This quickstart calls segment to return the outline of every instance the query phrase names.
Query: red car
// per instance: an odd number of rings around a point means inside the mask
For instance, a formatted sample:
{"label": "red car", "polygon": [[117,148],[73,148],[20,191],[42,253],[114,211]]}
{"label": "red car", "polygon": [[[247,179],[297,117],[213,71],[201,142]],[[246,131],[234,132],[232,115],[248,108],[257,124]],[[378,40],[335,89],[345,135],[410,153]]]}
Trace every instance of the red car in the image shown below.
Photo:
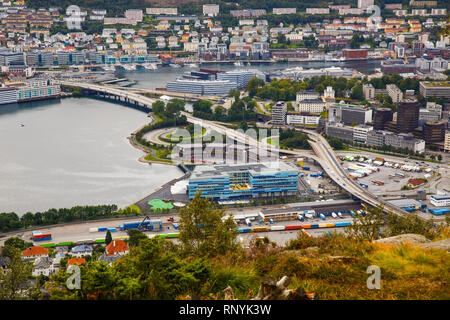
{"label": "red car", "polygon": [[172,217],[171,217],[167,220],[170,222],[174,222],[174,218]]}

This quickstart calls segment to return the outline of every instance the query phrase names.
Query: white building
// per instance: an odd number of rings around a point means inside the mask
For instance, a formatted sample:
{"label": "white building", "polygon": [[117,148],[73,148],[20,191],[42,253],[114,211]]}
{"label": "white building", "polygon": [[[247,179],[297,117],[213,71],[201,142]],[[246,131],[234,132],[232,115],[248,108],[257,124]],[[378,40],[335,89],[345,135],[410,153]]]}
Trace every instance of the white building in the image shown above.
{"label": "white building", "polygon": [[297,102],[297,110],[300,112],[316,113],[320,113],[324,111],[326,107],[326,103],[323,100],[319,99],[304,99]]}
{"label": "white building", "polygon": [[328,87],[324,90],[323,97],[326,99],[335,99],[335,91],[331,86],[327,86]]}
{"label": "white building", "polygon": [[450,152],[450,131],[448,132],[446,132],[445,137],[444,147],[444,151]]}
{"label": "white building", "polygon": [[353,142],[360,143],[364,143],[364,145],[367,141],[368,132],[373,130],[373,126],[358,125],[354,127],[353,128]]}
{"label": "white building", "polygon": [[435,206],[438,207],[445,207],[450,206],[450,195],[432,195],[430,198],[430,203]]}
{"label": "white building", "polygon": [[301,91],[297,92],[296,97],[296,99],[297,103],[302,100],[309,99],[319,99],[320,95],[318,92],[312,90],[309,90],[305,91]]}
{"label": "white building", "polygon": [[371,6],[374,5],[374,0],[358,0],[358,8],[361,9],[365,10]]}
{"label": "white building", "polygon": [[219,5],[217,4],[204,4],[203,7],[203,15],[206,16],[214,17],[218,15],[219,13]]}
{"label": "white building", "polygon": [[315,15],[316,14],[328,14],[330,13],[330,9],[328,8],[306,8],[306,13],[309,14]]}
{"label": "white building", "polygon": [[295,125],[311,127],[315,127],[319,124],[320,118],[320,116],[314,115],[309,115],[293,114],[291,113],[286,115],[286,123],[289,125]]}
{"label": "white building", "polygon": [[129,9],[125,11],[125,18],[132,21],[142,22],[143,20],[143,11],[139,9]]}
{"label": "white building", "polygon": [[177,15],[178,13],[177,8],[146,8],[146,14],[151,15]]}
{"label": "white building", "polygon": [[273,8],[273,14],[277,15],[288,14],[296,14],[296,8]]}

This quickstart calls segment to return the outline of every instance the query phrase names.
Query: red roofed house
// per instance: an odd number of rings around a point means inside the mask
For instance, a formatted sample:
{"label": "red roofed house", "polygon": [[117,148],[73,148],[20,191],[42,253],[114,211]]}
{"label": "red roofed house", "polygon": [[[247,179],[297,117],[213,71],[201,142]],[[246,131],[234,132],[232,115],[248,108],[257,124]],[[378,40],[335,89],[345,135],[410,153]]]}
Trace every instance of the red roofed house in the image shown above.
{"label": "red roofed house", "polygon": [[408,182],[407,186],[411,188],[416,188],[421,185],[425,183],[425,180],[421,179],[409,179]]}
{"label": "red roofed house", "polygon": [[38,258],[48,257],[49,255],[49,249],[47,248],[42,247],[38,246],[32,246],[22,251],[22,258],[26,260],[34,260]]}
{"label": "red roofed house", "polygon": [[68,260],[67,264],[70,265],[81,265],[86,263],[86,260],[83,258],[72,258]]}
{"label": "red roofed house", "polygon": [[129,251],[128,245],[122,240],[113,240],[113,241],[109,243],[106,247],[106,252],[108,256],[119,255],[127,254]]}

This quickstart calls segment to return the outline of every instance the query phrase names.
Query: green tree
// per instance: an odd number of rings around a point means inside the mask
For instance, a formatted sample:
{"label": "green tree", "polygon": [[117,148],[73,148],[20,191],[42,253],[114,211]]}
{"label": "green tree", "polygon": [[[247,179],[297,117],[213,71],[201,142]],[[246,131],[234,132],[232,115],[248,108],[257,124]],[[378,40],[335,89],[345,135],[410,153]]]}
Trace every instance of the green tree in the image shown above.
{"label": "green tree", "polygon": [[107,230],[106,237],[105,236],[105,241],[106,245],[107,245],[112,242],[112,236],[110,230]]}
{"label": "green tree", "polygon": [[31,288],[27,287],[27,281],[31,278],[32,270],[32,265],[23,261],[21,257],[21,252],[19,249],[11,247],[8,258],[5,258],[7,268],[6,272],[0,272],[0,300],[7,300],[24,299],[29,298]]}
{"label": "green tree", "polygon": [[143,239],[146,239],[147,237],[144,233],[139,230],[133,229],[129,230],[128,229],[127,233],[129,237],[128,242],[130,246],[138,246],[140,241]]}
{"label": "green tree", "polygon": [[345,231],[348,236],[356,240],[375,240],[379,238],[381,234],[381,228],[384,223],[384,215],[382,207],[378,207],[374,208],[369,208],[366,215],[357,215],[353,220],[352,225],[348,227]]}
{"label": "green tree", "polygon": [[164,113],[165,105],[163,101],[159,100],[158,100],[152,103],[152,110],[154,114],[159,115],[163,114]]}
{"label": "green tree", "polygon": [[199,192],[189,204],[189,205],[180,209],[180,234],[179,238],[183,250],[187,255],[200,256],[215,256],[220,253],[223,254],[236,248],[236,225],[232,218],[222,219],[225,213],[223,209],[216,208],[215,204],[205,198],[202,198]]}
{"label": "green tree", "polygon": [[249,96],[253,98],[256,94],[258,90],[260,87],[264,86],[264,82],[263,80],[256,77],[255,77],[249,81],[247,85],[247,89],[249,94]]}

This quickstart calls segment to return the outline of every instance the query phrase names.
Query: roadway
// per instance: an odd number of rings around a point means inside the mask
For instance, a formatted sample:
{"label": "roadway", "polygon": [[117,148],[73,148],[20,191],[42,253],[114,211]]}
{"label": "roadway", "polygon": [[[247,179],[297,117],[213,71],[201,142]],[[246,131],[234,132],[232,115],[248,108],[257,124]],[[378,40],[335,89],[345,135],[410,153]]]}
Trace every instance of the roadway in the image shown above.
{"label": "roadway", "polygon": [[[403,215],[407,212],[399,208],[379,199],[374,195],[361,187],[356,182],[349,178],[337,159],[333,150],[324,137],[317,133],[310,131],[298,129],[311,137],[310,144],[315,152],[316,156],[308,156],[319,163],[330,178],[343,189],[371,206],[382,206],[385,211],[399,215]],[[200,125],[205,128],[215,131],[239,142],[258,149],[259,150],[264,149],[272,154],[287,154],[300,157],[305,155],[302,151],[281,149],[265,142],[257,140],[241,131],[234,130],[214,122],[197,118],[186,112],[181,113],[186,116],[188,122]],[[71,86],[75,86],[86,89],[109,93],[150,106],[155,100],[138,94],[111,87],[102,86],[86,83],[82,83],[66,82],[64,81],[60,84]]]}

